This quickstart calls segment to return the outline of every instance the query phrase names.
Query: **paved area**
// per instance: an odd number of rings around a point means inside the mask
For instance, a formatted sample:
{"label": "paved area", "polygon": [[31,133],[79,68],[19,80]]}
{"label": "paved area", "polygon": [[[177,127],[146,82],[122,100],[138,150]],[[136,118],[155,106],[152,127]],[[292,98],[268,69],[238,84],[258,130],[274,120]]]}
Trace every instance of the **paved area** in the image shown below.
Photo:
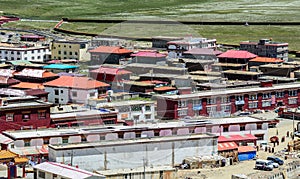
{"label": "paved area", "polygon": [[[212,179],[230,179],[232,174],[243,174],[247,175],[251,174],[256,173],[263,177],[263,175],[268,173],[270,171],[262,171],[254,169],[255,165],[255,160],[251,160],[249,161],[244,161],[236,163],[233,165],[224,167],[208,169],[197,169],[186,171],[182,171],[178,172],[178,177],[183,179],[187,178],[198,179],[205,179],[203,178]],[[280,123],[278,124],[276,128],[269,128],[268,133],[269,137],[276,135],[281,139],[282,136],[285,136],[285,142],[280,142],[278,146],[276,145],[274,149],[274,154],[260,150],[257,153],[259,159],[265,159],[269,156],[272,156],[280,151],[288,147],[287,146],[288,142],[292,140],[291,137],[286,137],[287,131],[292,131],[293,127],[293,121],[288,119],[280,119]],[[273,112],[266,112],[268,113],[255,114],[256,117],[260,117],[268,119],[274,119],[278,115]],[[295,160],[296,159],[286,159],[284,166],[280,166],[280,167],[273,170],[275,172],[281,170],[286,164]],[[273,147],[273,143],[268,144]],[[295,126],[298,121],[295,121]]]}

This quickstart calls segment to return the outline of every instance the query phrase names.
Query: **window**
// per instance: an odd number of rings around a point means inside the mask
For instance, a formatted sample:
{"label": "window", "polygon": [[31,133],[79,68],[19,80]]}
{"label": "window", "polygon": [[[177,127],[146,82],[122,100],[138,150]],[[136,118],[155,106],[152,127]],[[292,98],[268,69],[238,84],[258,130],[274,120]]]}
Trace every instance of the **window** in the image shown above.
{"label": "window", "polygon": [[284,92],[276,92],[275,95],[276,98],[280,98],[284,97]]}
{"label": "window", "polygon": [[69,46],[69,48],[72,48],[72,46]]}
{"label": "window", "polygon": [[32,56],[31,59],[34,60],[34,56]]}
{"label": "window", "polygon": [[46,117],[46,110],[39,110],[38,113],[38,119],[45,119]]}
{"label": "window", "polygon": [[252,108],[257,108],[258,103],[256,102],[251,102],[250,104],[249,102],[249,106],[250,110]]}
{"label": "window", "polygon": [[221,97],[221,103],[229,103],[230,102],[230,98],[228,97]]}
{"label": "window", "polygon": [[127,106],[122,106],[124,107],[121,107],[118,109],[119,113],[122,112],[129,112],[130,110],[131,109]]}
{"label": "window", "polygon": [[289,96],[297,96],[297,90],[290,90],[289,92]]}
{"label": "window", "polygon": [[39,171],[38,172],[38,177],[41,178],[45,178],[45,172]]}
{"label": "window", "polygon": [[73,97],[77,97],[77,91],[72,91],[72,95]]}
{"label": "window", "polygon": [[6,116],[6,121],[13,121],[14,117],[14,114],[12,113],[7,113]]}
{"label": "window", "polygon": [[67,53],[68,52],[64,51],[64,55],[67,55]]}
{"label": "window", "polygon": [[63,90],[60,90],[60,93],[63,94]]}
{"label": "window", "polygon": [[188,112],[188,110],[184,109],[186,110],[178,110],[178,116],[186,116]]}
{"label": "window", "polygon": [[61,54],[61,51],[58,51],[58,54]]}
{"label": "window", "polygon": [[151,111],[151,106],[145,106],[145,110],[147,111]]}
{"label": "window", "polygon": [[221,111],[231,111],[231,106],[229,105],[221,105]]}
{"label": "window", "polygon": [[55,95],[59,95],[59,90],[57,89],[54,90]]}
{"label": "window", "polygon": [[62,143],[68,143],[68,138],[63,138],[62,141]]}
{"label": "window", "polygon": [[262,97],[263,99],[267,99],[271,98],[271,93],[263,93]]}
{"label": "window", "polygon": [[43,143],[45,144],[49,144],[49,139],[43,139]]}
{"label": "window", "polygon": [[262,128],[262,124],[257,124],[257,130],[263,129]]}
{"label": "window", "polygon": [[240,127],[240,131],[245,131],[245,125],[241,125]]}
{"label": "window", "polygon": [[178,101],[178,107],[180,108],[187,107],[187,101]]}
{"label": "window", "polygon": [[88,95],[91,97],[95,97],[96,92],[95,94],[95,92],[92,92]]}
{"label": "window", "polygon": [[26,147],[30,146],[30,141],[24,141],[24,146]]}
{"label": "window", "polygon": [[289,104],[297,104],[297,98],[289,98],[288,101]]}
{"label": "window", "polygon": [[229,126],[223,126],[223,132],[228,132],[229,130]]}
{"label": "window", "polygon": [[141,105],[132,105],[131,107],[131,111],[141,111],[142,109]]}
{"label": "window", "polygon": [[25,113],[27,114],[22,114],[22,117],[23,121],[27,121],[30,120],[30,113]]}
{"label": "window", "polygon": [[249,96],[249,100],[257,100],[257,94],[252,94],[250,95]]}
{"label": "window", "polygon": [[77,51],[76,53],[75,51],[75,55],[78,55]]}
{"label": "window", "polygon": [[244,100],[244,96],[237,96],[235,97],[236,101],[243,101]]}
{"label": "window", "polygon": [[207,101],[208,104],[216,104],[216,98],[208,98]]}
{"label": "window", "polygon": [[271,106],[271,101],[262,101],[262,107],[267,107]]}
{"label": "window", "polygon": [[72,52],[69,52],[69,55],[72,55]]}
{"label": "window", "polygon": [[145,117],[147,119],[151,119],[151,115],[150,114],[146,114]]}
{"label": "window", "polygon": [[59,99],[57,98],[54,99],[54,100],[57,105],[59,103]]}

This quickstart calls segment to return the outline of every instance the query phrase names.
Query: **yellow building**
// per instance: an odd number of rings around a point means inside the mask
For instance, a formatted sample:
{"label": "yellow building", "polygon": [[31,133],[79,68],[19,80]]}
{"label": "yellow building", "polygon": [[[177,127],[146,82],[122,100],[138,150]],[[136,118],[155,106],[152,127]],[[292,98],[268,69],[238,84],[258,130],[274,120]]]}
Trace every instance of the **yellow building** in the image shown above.
{"label": "yellow building", "polygon": [[59,59],[57,60],[66,59],[73,59],[81,61],[86,61],[90,60],[90,55],[88,51],[88,47],[89,43],[88,41],[78,40],[69,40],[62,39],[58,40],[54,40],[52,43],[51,48],[51,53],[52,59]]}

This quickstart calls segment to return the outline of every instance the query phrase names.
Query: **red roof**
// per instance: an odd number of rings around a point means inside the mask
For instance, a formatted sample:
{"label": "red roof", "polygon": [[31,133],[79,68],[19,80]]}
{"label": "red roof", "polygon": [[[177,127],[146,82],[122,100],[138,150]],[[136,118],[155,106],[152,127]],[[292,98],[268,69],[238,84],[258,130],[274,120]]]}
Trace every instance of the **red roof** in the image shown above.
{"label": "red roof", "polygon": [[218,138],[218,142],[233,142],[237,141],[252,140],[257,140],[257,139],[254,135],[250,134],[245,134],[243,135],[235,135],[223,136],[219,136]]}
{"label": "red roof", "polygon": [[132,53],[133,52],[125,48],[114,46],[100,46],[94,49],[89,51],[89,52],[94,53],[107,53],[122,54]]}
{"label": "red roof", "polygon": [[116,75],[131,74],[132,72],[119,68],[102,67],[101,67],[95,70],[93,70],[90,72],[103,74],[105,73],[106,74]]}
{"label": "red roof", "polygon": [[258,56],[247,51],[239,50],[229,50],[225,52],[218,56],[218,58],[231,58],[246,59],[251,59],[256,57]]}
{"label": "red roof", "polygon": [[165,91],[176,90],[176,88],[168,86],[161,86],[163,87],[154,88],[155,91]]}
{"label": "red roof", "polygon": [[158,58],[162,58],[167,56],[168,55],[164,54],[154,51],[140,51],[138,52],[130,55],[133,57],[147,57]]}
{"label": "red roof", "polygon": [[278,63],[283,62],[283,60],[276,58],[261,57],[257,57],[248,61],[254,62],[258,62],[273,63]]}
{"label": "red roof", "polygon": [[238,145],[234,142],[226,142],[224,143],[219,143],[218,146],[218,151],[222,151],[229,150],[238,149]]}
{"label": "red roof", "polygon": [[80,89],[93,89],[103,87],[109,87],[110,85],[106,83],[94,80],[90,78],[86,77],[82,77],[64,76],[60,76],[59,78],[43,84],[45,85],[43,86],[61,87],[73,88]]}
{"label": "red roof", "polygon": [[238,153],[250,152],[255,151],[257,150],[252,146],[239,146],[238,149]]}
{"label": "red roof", "polygon": [[12,88],[28,89],[44,89],[44,86],[42,84],[38,83],[22,82],[19,83],[15,85],[9,86]]}

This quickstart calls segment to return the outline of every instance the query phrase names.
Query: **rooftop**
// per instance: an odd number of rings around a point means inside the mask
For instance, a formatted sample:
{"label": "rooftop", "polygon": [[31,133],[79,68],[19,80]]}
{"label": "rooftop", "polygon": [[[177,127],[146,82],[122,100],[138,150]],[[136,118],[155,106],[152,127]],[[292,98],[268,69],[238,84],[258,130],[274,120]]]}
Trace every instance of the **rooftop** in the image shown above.
{"label": "rooftop", "polygon": [[154,101],[149,101],[133,100],[128,100],[126,101],[117,101],[105,103],[101,103],[97,104],[96,108],[105,108],[118,107],[123,106],[138,105],[153,104],[154,104]]}
{"label": "rooftop", "polygon": [[44,83],[44,86],[47,87],[47,86],[56,87],[72,88],[79,89],[93,89],[103,87],[109,87],[110,85],[106,83],[91,79],[92,78],[84,77],[79,77],[65,76],[61,76],[57,79],[53,80],[49,82]]}
{"label": "rooftop", "polygon": [[212,65],[212,66],[216,66],[227,67],[238,67],[247,66],[247,64],[232,63],[215,63],[213,64]]}
{"label": "rooftop", "polygon": [[242,59],[251,59],[256,57],[258,56],[247,51],[239,50],[229,50],[225,52],[220,55],[216,56],[219,58],[227,58]]}
{"label": "rooftop", "polygon": [[162,58],[168,56],[165,54],[163,54],[156,51],[139,51],[139,52],[131,54],[132,57],[145,57],[158,58]]}
{"label": "rooftop", "polygon": [[143,143],[145,144],[150,143],[158,143],[172,141],[177,141],[196,140],[200,140],[206,138],[215,138],[218,136],[211,134],[188,134],[190,135],[170,136],[157,137],[149,138],[142,138],[128,139],[105,141],[92,142],[86,143],[66,144],[49,145],[49,148],[51,148],[55,150],[67,150],[77,148],[75,149],[91,148],[98,147],[102,147],[118,145],[133,145]]}
{"label": "rooftop", "polygon": [[279,63],[283,62],[283,60],[276,58],[261,57],[257,57],[248,61],[253,62],[257,62],[272,63]]}
{"label": "rooftop", "polygon": [[21,82],[19,83],[11,86],[9,87],[13,88],[26,89],[44,89],[44,85],[40,83],[23,82]]}
{"label": "rooftop", "polygon": [[57,77],[58,75],[51,72],[49,72],[45,70],[39,69],[34,69],[26,68],[19,72],[17,72],[13,75],[20,76],[32,77],[39,78],[46,78]]}
{"label": "rooftop", "polygon": [[263,73],[257,72],[248,71],[236,70],[228,70],[224,71],[221,73],[231,74],[235,74],[246,75],[253,76],[260,75]]}
{"label": "rooftop", "polygon": [[[96,171],[96,173],[102,174],[106,176],[119,175],[129,174],[136,173],[142,173],[144,172],[144,168],[142,167],[138,167],[140,168],[136,168],[118,169],[110,170]],[[145,167],[145,172],[149,172],[166,171],[175,171],[176,169],[170,166],[155,166],[151,167]]]}
{"label": "rooftop", "polygon": [[121,68],[104,67],[103,67],[101,67],[95,70],[90,71],[90,72],[103,74],[107,74],[118,75],[130,74],[133,73],[129,71]]}
{"label": "rooftop", "polygon": [[47,65],[42,68],[47,69],[56,69],[63,70],[70,69],[74,69],[78,68],[78,66],[63,64],[49,64],[51,65]]}
{"label": "rooftop", "polygon": [[89,51],[91,53],[102,53],[117,54],[127,54],[132,53],[132,51],[125,48],[114,46],[100,46],[94,49]]}
{"label": "rooftop", "polygon": [[186,98],[204,97],[215,96],[234,95],[239,94],[257,92],[271,91],[275,91],[283,89],[296,89],[300,88],[300,83],[290,83],[288,84],[282,84],[274,85],[271,87],[253,87],[239,88],[227,89],[229,88],[224,89],[212,90],[208,91],[204,91],[196,93],[179,95],[161,95],[161,97],[164,97],[168,99],[176,100]]}
{"label": "rooftop", "polygon": [[183,52],[185,54],[200,55],[216,55],[214,56],[222,54],[223,52],[217,50],[206,48],[191,48],[193,49]]}
{"label": "rooftop", "polygon": [[97,174],[84,170],[74,167],[63,164],[52,162],[44,162],[33,167],[36,169],[50,173],[57,174],[58,176],[67,177],[65,178],[83,179],[95,176],[95,177],[104,178],[106,177],[101,175]]}
{"label": "rooftop", "polygon": [[292,65],[278,64],[267,64],[263,65],[260,65],[260,69],[261,67],[264,68],[280,68],[293,69],[298,67],[296,65]]}

